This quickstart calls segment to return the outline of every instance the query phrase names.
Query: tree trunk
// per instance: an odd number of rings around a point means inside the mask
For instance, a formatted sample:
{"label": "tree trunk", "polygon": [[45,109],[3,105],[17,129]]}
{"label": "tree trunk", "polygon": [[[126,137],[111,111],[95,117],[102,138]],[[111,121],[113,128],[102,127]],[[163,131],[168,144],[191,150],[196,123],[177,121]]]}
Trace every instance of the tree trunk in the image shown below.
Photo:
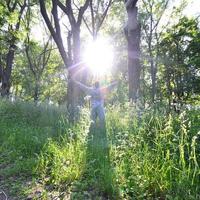
{"label": "tree trunk", "polygon": [[73,27],[72,30],[73,46],[73,63],[75,64],[80,62],[80,27]]}
{"label": "tree trunk", "polygon": [[140,59],[140,26],[137,20],[137,15],[138,11],[137,7],[133,6],[135,7],[129,7],[125,9],[127,9],[128,17],[127,27],[125,28],[125,32],[128,44],[128,65],[129,93],[129,99],[135,101],[135,103],[138,97],[138,93],[140,81],[140,74],[141,70]]}
{"label": "tree trunk", "polygon": [[[8,52],[6,56],[6,65],[4,66],[0,66],[0,74],[1,78],[0,78],[2,83],[0,91],[2,97],[8,97],[10,93],[10,89],[11,85],[10,81],[12,68],[13,64],[14,56],[16,48],[16,42],[18,38],[11,34],[12,36],[10,40]],[[8,32],[11,31],[15,32],[19,31],[20,25],[24,11],[27,5],[27,4],[26,0],[24,0],[22,5],[17,1],[15,1],[16,5],[12,8],[14,9],[10,9],[10,2],[9,0],[6,4],[8,9],[10,13],[17,11],[15,8],[17,7],[17,3],[18,5],[19,3],[21,8],[20,8],[19,12],[16,12],[19,14],[17,18],[19,19],[15,25],[11,25],[7,24]],[[14,27],[16,28],[13,28]]]}
{"label": "tree trunk", "polygon": [[72,53],[72,34],[70,30],[68,33],[67,40],[68,54],[68,60],[70,61],[68,61],[70,66],[71,66],[73,62]]}
{"label": "tree trunk", "polygon": [[[84,66],[83,68],[84,63],[80,63],[81,59],[80,54],[81,56],[80,50],[81,46],[80,31],[80,26],[79,28],[76,24],[72,29],[73,39],[73,64],[78,64],[76,68],[76,78],[82,82],[84,84],[86,83],[87,77],[87,70]],[[78,92],[80,98],[81,92],[81,91]]]}
{"label": "tree trunk", "polygon": [[[154,103],[156,94],[156,70],[154,62],[152,59],[153,59],[152,56],[151,56],[150,60],[151,59],[150,63],[151,69],[151,75],[152,87],[151,94],[152,98],[152,102]],[[151,53],[149,54],[151,55]]]}
{"label": "tree trunk", "polygon": [[[71,65],[73,65],[69,68],[68,79],[67,98],[67,105],[69,113],[69,117],[72,121],[73,122],[76,118],[78,110],[77,110],[79,95],[79,88],[71,81],[71,77],[72,78],[80,79],[77,77],[80,77],[79,72],[79,65],[75,65],[78,64],[80,61],[80,28],[75,25],[72,27],[72,31],[68,36],[68,45],[71,45],[69,46],[68,47],[68,55],[70,55],[69,60],[71,60]],[[71,42],[71,38],[72,40],[72,45]]]}
{"label": "tree trunk", "polygon": [[2,81],[1,90],[1,96],[4,97],[9,97],[11,84],[10,82],[12,67],[13,66],[14,54],[16,49],[16,45],[12,44],[11,44],[9,48],[9,50],[6,57],[6,65],[4,69],[2,66],[1,73],[1,83]]}
{"label": "tree trunk", "polygon": [[[78,12],[74,11],[73,7],[75,7],[71,4],[75,4],[71,1],[65,1],[65,4],[61,1],[57,0],[51,0],[52,4],[52,12],[51,12],[54,21],[53,24],[48,15],[46,6],[44,0],[39,0],[40,7],[41,13],[50,32],[58,48],[65,65],[68,69],[68,74],[69,78],[68,85],[67,100],[67,104],[68,108],[72,108],[70,112],[71,112],[73,119],[73,111],[77,105],[78,100],[77,100],[79,96],[78,88],[70,81],[70,78],[75,75],[79,76],[78,75],[80,67],[78,66],[80,63],[80,31],[81,23],[83,19],[83,16],[89,5],[90,1],[91,0],[85,0],[84,4],[78,9]],[[68,44],[70,44],[70,47],[68,47],[68,56],[65,50],[61,35],[61,31],[60,22],[58,11],[58,7],[66,14],[69,20],[70,25],[72,29],[68,36]],[[71,52],[73,52],[73,62],[71,62]],[[72,37],[73,44],[71,46],[71,35]],[[76,69],[76,75],[75,73],[75,68]]]}
{"label": "tree trunk", "polygon": [[67,106],[69,114],[69,118],[71,122],[77,121],[76,120],[78,116],[78,106],[79,89],[71,79],[72,77],[76,76],[76,70],[73,70],[73,69],[69,71],[68,75],[68,79],[67,96]]}
{"label": "tree trunk", "polygon": [[[76,30],[76,33],[73,29],[71,33],[71,31],[69,31],[67,39],[68,45],[68,58],[70,66],[68,71],[68,75],[67,94],[66,98],[67,100],[67,106],[69,114],[69,119],[73,122],[76,120],[78,112],[77,107],[79,103],[78,104],[79,94],[80,90],[77,87],[71,80],[71,78],[75,78],[80,75],[78,75],[79,65],[77,67],[76,64],[80,62],[80,31]],[[73,46],[72,44],[73,41]]]}
{"label": "tree trunk", "polygon": [[37,103],[39,99],[39,91],[40,85],[40,81],[36,79],[35,87],[34,90],[34,94],[33,98],[35,103],[37,104]]}
{"label": "tree trunk", "polygon": [[171,102],[172,94],[172,89],[170,83],[171,79],[170,76],[171,76],[168,64],[165,65],[166,69],[166,81],[167,95],[168,101],[169,111],[171,109],[171,105],[172,101]]}
{"label": "tree trunk", "polygon": [[1,90],[1,96],[4,97],[9,97],[10,91],[10,81],[7,74],[5,73],[3,73],[2,81]]}

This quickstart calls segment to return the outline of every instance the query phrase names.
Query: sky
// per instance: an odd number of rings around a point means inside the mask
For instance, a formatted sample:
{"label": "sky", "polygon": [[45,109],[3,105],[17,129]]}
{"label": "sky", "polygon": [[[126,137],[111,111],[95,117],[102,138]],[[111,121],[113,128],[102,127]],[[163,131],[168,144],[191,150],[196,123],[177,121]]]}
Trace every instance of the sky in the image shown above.
{"label": "sky", "polygon": [[[200,15],[200,0],[189,0],[192,2],[184,9],[183,14],[189,17],[193,17],[192,16],[196,17]],[[44,31],[42,30],[45,30],[41,28],[41,25],[43,26],[44,24],[40,22],[42,24],[38,25],[40,24],[34,26],[32,29],[32,32],[34,39],[41,41],[44,39],[45,35]],[[179,5],[182,0],[171,0],[174,2],[170,5],[173,7],[175,5]],[[66,28],[64,28],[63,34],[66,34]]]}
{"label": "sky", "polygon": [[185,14],[188,16],[195,16],[195,17],[199,15],[200,15],[200,0],[193,0],[192,3],[190,3],[184,11],[184,15]]}

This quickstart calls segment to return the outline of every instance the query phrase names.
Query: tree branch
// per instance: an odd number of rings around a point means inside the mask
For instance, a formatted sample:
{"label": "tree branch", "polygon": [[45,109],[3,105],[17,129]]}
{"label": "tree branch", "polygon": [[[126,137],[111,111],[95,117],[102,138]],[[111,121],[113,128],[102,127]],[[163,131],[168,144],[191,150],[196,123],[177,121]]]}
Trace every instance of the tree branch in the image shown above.
{"label": "tree branch", "polygon": [[18,17],[18,21],[15,26],[15,30],[19,30],[20,25],[22,16],[23,14],[23,12],[27,5],[26,2],[26,0],[24,0],[24,2],[22,6],[21,5],[20,13]]}
{"label": "tree branch", "polygon": [[93,35],[93,31],[92,31],[87,23],[86,19],[83,17],[84,24],[85,24],[87,28],[91,35]]}
{"label": "tree branch", "polygon": [[57,40],[56,37],[56,33],[54,29],[48,16],[46,11],[46,7],[44,1],[45,0],[39,0],[41,13],[43,17],[50,32],[55,40]]}
{"label": "tree branch", "polygon": [[167,1],[163,9],[161,14],[160,15],[159,19],[158,19],[156,24],[154,26],[152,30],[154,30],[158,25],[166,9],[169,2],[169,0],[167,0]]}
{"label": "tree branch", "polygon": [[108,11],[110,7],[113,2],[112,0],[109,0],[109,2],[104,12],[103,13],[102,18],[97,28],[97,32],[98,32],[102,25],[104,21],[106,16],[107,16]]}
{"label": "tree branch", "polygon": [[55,1],[52,1],[53,6],[52,9],[52,13],[54,20],[55,27],[56,31],[56,33],[60,39],[61,36],[60,27],[58,15],[57,8],[57,3],[56,5]]}
{"label": "tree branch", "polygon": [[[45,44],[43,52],[42,66],[41,73],[43,72],[45,67],[47,64],[51,54],[52,48],[48,50],[47,49],[49,45],[50,40],[51,42],[51,37],[50,37],[46,44]],[[48,53],[47,56],[46,58],[46,53]]]}
{"label": "tree branch", "polygon": [[81,23],[83,16],[84,13],[88,7],[91,0],[85,0],[85,3],[82,7],[81,6],[78,14],[77,23],[80,27]]}
{"label": "tree branch", "polygon": [[55,0],[56,3],[63,12],[68,16],[70,23],[71,24],[76,24],[76,21],[72,11],[71,2],[71,0],[67,0],[66,2],[66,6],[62,4],[59,0]]}
{"label": "tree branch", "polygon": [[92,21],[92,34],[94,37],[95,29],[95,22],[94,15],[93,4],[93,0],[91,0],[90,3],[91,19]]}
{"label": "tree branch", "polygon": [[[29,52],[29,48],[30,50],[29,45],[29,44],[25,47],[26,58],[27,57],[30,69],[34,75],[35,77],[36,75],[36,71],[35,73],[33,62],[32,64],[31,58]],[[29,38],[27,38],[28,42],[29,43]]]}
{"label": "tree branch", "polygon": [[[51,23],[46,11],[46,7],[44,1],[45,0],[39,0],[40,5],[40,9],[43,17],[52,36],[55,42],[56,43],[62,58],[66,66],[67,67],[69,63],[68,60],[68,58],[65,51],[62,41],[61,35],[57,34],[54,29]],[[56,0],[52,0],[53,3],[57,4],[58,1]],[[55,21],[55,24],[59,25],[56,23],[60,23],[58,21]],[[54,16],[54,20],[57,20],[56,16]],[[59,29],[57,26],[57,30],[59,31]],[[56,6],[58,5],[53,5]]]}

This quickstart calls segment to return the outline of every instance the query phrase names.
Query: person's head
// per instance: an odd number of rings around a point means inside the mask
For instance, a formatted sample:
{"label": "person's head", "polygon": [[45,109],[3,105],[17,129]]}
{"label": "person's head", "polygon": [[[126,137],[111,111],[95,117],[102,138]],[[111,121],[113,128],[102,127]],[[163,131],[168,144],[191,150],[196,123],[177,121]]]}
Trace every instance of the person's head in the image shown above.
{"label": "person's head", "polygon": [[100,85],[99,81],[96,81],[94,84],[94,86],[96,89],[100,87]]}

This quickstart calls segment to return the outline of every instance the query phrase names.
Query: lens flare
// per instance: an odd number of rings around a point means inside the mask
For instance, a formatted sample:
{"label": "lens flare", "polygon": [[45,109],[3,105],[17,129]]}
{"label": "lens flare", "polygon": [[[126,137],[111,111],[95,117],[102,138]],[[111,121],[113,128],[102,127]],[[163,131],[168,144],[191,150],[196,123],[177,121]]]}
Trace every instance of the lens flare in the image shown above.
{"label": "lens flare", "polygon": [[86,63],[87,67],[91,70],[93,74],[98,75],[103,75],[109,73],[112,66],[113,60],[113,49],[111,45],[106,40],[102,39],[99,39],[89,44],[88,45],[85,49],[84,53],[83,58]]}

